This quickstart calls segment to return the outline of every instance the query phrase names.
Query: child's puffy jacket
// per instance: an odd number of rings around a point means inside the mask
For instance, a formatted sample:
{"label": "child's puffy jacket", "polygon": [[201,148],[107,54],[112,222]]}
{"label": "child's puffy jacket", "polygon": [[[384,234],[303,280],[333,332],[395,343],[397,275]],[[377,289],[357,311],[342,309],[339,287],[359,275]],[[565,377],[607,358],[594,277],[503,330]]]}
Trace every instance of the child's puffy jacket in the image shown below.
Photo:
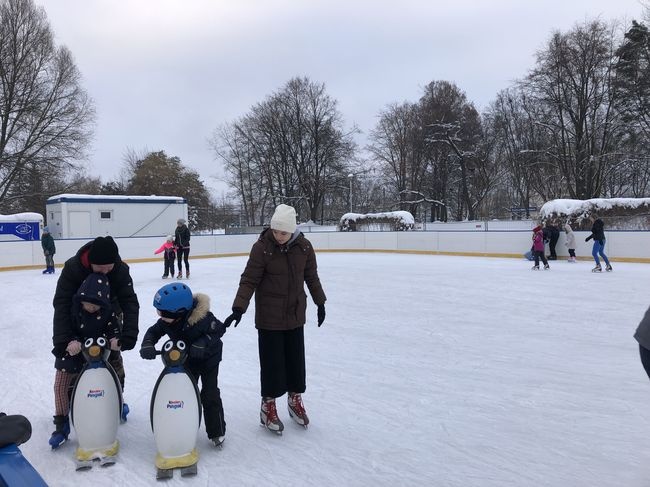
{"label": "child's puffy jacket", "polygon": [[166,241],[163,245],[154,252],[154,254],[158,254],[164,251],[165,252],[165,256],[169,258],[175,256],[175,247],[173,242]]}

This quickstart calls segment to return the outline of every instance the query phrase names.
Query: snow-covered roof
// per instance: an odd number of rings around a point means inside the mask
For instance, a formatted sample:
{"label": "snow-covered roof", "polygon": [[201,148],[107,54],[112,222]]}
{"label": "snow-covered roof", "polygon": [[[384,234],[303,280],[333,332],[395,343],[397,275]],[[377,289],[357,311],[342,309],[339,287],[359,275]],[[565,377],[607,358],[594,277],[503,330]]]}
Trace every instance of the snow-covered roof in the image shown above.
{"label": "snow-covered roof", "polygon": [[592,214],[597,214],[604,211],[616,208],[636,209],[645,206],[650,206],[650,198],[596,198],[586,200],[564,199],[557,199],[546,202],[541,208],[539,214],[542,219],[552,215],[564,215],[573,217],[579,219],[584,218]]}
{"label": "snow-covered roof", "polygon": [[152,195],[148,196],[134,195],[97,195],[75,194],[66,194],[53,195],[52,197],[48,198],[47,203],[70,202],[83,202],[87,203],[110,202],[131,202],[135,203],[140,202],[154,202],[158,203],[163,202],[176,202],[181,203],[185,202],[185,198],[174,196],[162,196]]}
{"label": "snow-covered roof", "polygon": [[372,219],[389,218],[393,218],[397,219],[401,221],[405,224],[414,224],[415,222],[413,215],[407,211],[394,211],[392,212],[370,213],[366,214],[352,213],[346,213],[341,217],[341,221],[355,221],[359,219]]}
{"label": "snow-covered roof", "polygon": [[0,215],[0,222],[43,222],[43,216],[37,213],[31,212],[22,212],[24,213],[19,213],[7,215]]}

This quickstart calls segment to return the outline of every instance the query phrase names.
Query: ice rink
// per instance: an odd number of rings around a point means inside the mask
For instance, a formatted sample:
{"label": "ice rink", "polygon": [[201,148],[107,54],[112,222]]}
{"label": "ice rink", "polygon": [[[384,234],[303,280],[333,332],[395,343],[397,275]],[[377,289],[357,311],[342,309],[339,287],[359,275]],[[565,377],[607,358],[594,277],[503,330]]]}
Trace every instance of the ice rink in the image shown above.
{"label": "ice rink", "polygon": [[[198,477],[190,480],[177,476],[165,485],[298,486],[428,486],[641,487],[650,485],[650,383],[640,363],[633,333],[650,302],[650,265],[615,263],[613,273],[591,274],[592,262],[551,262],[551,271],[532,272],[527,260],[371,253],[319,253],[319,274],[328,298],[326,322],[316,328],[316,308],[310,300],[306,329],[307,385],[304,401],[312,423],[307,431],[290,422],[284,397],[277,404],[286,432],[279,438],[259,426],[259,376],[256,335],[251,307],[237,328],[230,328],[224,337],[224,356],[219,377],[227,424],[226,443],[221,451],[211,447],[202,428],[197,439],[200,456]],[[125,398],[132,410],[127,423],[119,427],[120,452],[115,466],[83,472],[74,472],[75,435],[57,451],[51,451],[47,442],[53,427],[52,299],[60,269],[55,276],[41,275],[39,270],[0,272],[2,321],[0,351],[3,360],[0,411],[25,415],[31,420],[34,432],[21,450],[51,486],[157,486],[153,464],[156,451],[149,421],[149,397],[163,364],[159,361],[143,361],[136,350],[125,352],[126,383]],[[191,260],[191,289],[211,296],[213,313],[222,320],[228,315],[246,257]],[[156,318],[152,304],[154,293],[162,284],[163,261],[132,265],[134,284],[140,300],[140,338]]]}

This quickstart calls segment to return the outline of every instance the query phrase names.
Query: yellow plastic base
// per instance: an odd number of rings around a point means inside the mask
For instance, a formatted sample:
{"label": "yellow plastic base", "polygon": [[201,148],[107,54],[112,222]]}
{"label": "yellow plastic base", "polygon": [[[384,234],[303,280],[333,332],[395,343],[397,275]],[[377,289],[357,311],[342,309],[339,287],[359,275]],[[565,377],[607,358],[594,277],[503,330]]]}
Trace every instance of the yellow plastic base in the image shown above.
{"label": "yellow plastic base", "polygon": [[165,469],[180,468],[187,467],[193,465],[198,462],[199,457],[198,452],[195,448],[188,454],[177,457],[172,458],[168,458],[162,457],[159,453],[156,455],[156,459],[155,463],[157,468],[161,469]]}
{"label": "yellow plastic base", "polygon": [[79,447],[77,448],[76,452],[76,456],[77,460],[82,461],[89,461],[95,459],[100,459],[104,457],[114,456],[118,453],[119,449],[119,442],[116,440],[109,448],[98,450],[85,450]]}

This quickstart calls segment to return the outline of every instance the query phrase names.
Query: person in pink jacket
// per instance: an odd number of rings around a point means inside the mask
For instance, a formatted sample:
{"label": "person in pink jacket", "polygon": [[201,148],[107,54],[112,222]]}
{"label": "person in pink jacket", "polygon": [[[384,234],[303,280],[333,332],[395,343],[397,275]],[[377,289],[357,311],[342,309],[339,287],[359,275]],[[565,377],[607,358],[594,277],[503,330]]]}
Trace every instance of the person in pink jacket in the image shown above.
{"label": "person in pink jacket", "polygon": [[155,251],[154,254],[159,254],[164,251],[164,273],[161,278],[166,279],[168,276],[174,279],[174,265],[176,257],[176,250],[174,244],[172,235],[168,235],[165,242],[162,246]]}
{"label": "person in pink jacket", "polygon": [[550,268],[547,260],[545,254],[544,238],[543,233],[542,226],[538,224],[533,230],[533,249],[535,265],[531,268],[534,270],[539,270],[539,261],[540,257],[544,265],[544,269],[546,270]]}

